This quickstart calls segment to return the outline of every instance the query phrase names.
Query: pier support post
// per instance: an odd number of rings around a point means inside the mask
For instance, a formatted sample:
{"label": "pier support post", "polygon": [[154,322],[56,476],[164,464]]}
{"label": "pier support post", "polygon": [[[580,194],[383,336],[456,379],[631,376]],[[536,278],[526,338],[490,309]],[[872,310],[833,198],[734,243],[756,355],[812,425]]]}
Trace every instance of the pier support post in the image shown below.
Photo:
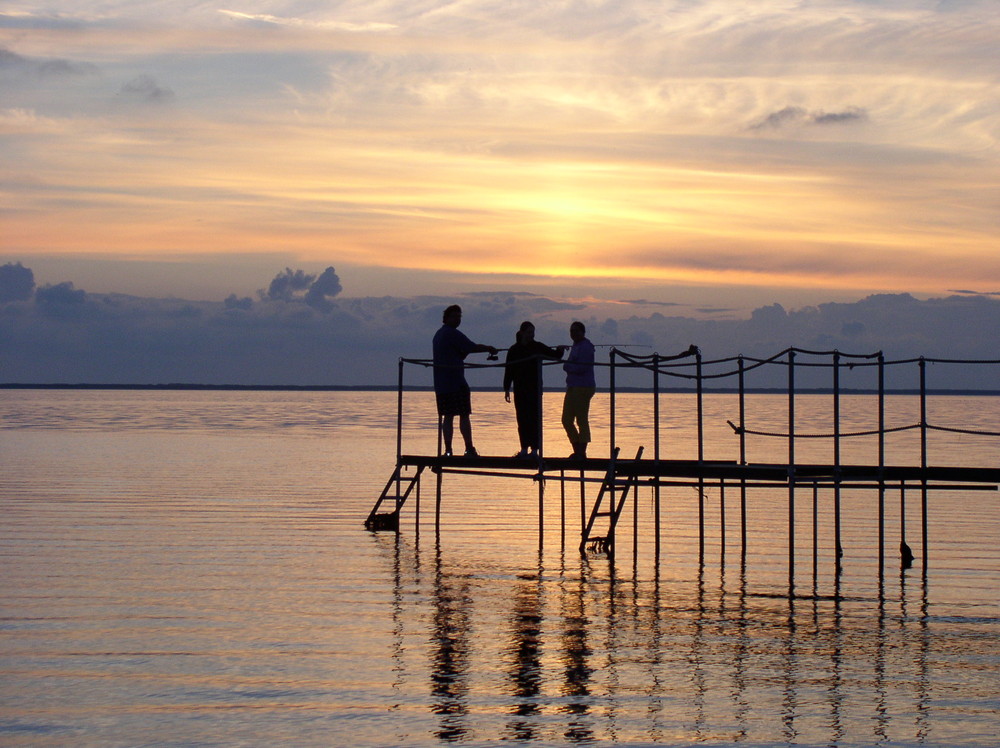
{"label": "pier support post", "polygon": [[[745,360],[741,354],[738,358],[739,420],[739,465],[746,465],[745,402]],[[740,485],[741,566],[745,565],[747,549],[746,502],[747,491],[746,478],[740,478]]]}
{"label": "pier support post", "polygon": [[884,562],[885,528],[885,481],[884,477],[885,459],[885,386],[884,375],[885,363],[883,354],[880,350],[877,357],[878,363],[878,470],[879,474],[878,485],[878,572],[880,582],[883,576]]}
{"label": "pier support post", "polygon": [[906,540],[906,503],[905,482],[900,481],[900,544],[901,568],[906,569],[912,565],[913,555],[911,550]]}
{"label": "pier support post", "polygon": [[927,463],[927,426],[926,359],[920,356],[919,363],[920,387],[920,443],[921,467],[924,472],[921,482],[921,516],[922,526],[921,530],[922,562],[922,571],[926,574],[928,559],[928,484],[926,475]]}
{"label": "pier support post", "polygon": [[794,596],[795,540],[795,484],[796,478],[795,459],[795,349],[789,349],[788,354],[788,571],[789,597]]}
{"label": "pier support post", "polygon": [[561,530],[560,535],[561,543],[560,547],[564,552],[565,548],[566,518],[566,509],[565,476],[565,471],[560,470],[560,520]]}
{"label": "pier support post", "polygon": [[539,478],[537,482],[538,484],[538,506],[539,518],[538,522],[539,544],[539,550],[541,551],[543,546],[544,530],[544,478]]}
{"label": "pier support post", "polygon": [[[659,356],[655,352],[653,358],[654,419],[654,460],[658,475],[660,459],[660,421]],[[653,484],[654,520],[654,555],[658,565],[661,551],[661,498],[659,480]],[[635,505],[638,506],[638,498]]]}
{"label": "pier support post", "polygon": [[721,477],[719,486],[720,492],[719,500],[720,512],[720,565],[724,568],[725,564],[726,548],[726,508],[725,479]]}
{"label": "pier support post", "polygon": [[443,474],[441,470],[439,469],[436,474],[436,490],[435,513],[435,528],[436,534],[440,529],[441,506],[442,500],[442,486]]}
{"label": "pier support post", "polygon": [[699,466],[698,487],[699,546],[699,563],[704,564],[705,524],[705,507],[704,474],[700,468],[704,460],[703,387],[702,356],[700,350],[696,354],[696,387],[697,409],[697,457]]}
{"label": "pier support post", "polygon": [[833,355],[833,430],[834,494],[835,573],[835,576],[841,573],[841,561],[843,553],[841,534],[841,431],[840,422],[841,418],[840,405],[840,353],[836,350]]}

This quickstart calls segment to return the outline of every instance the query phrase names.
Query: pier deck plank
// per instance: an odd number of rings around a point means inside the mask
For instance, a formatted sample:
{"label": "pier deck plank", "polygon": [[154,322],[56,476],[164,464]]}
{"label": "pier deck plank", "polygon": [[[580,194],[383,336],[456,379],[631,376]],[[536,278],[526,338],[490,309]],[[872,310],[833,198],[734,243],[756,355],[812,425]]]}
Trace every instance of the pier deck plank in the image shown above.
{"label": "pier deck plank", "polygon": [[[622,477],[636,476],[644,478],[728,479],[787,482],[791,467],[786,464],[756,463],[741,465],[734,461],[661,460],[645,459],[636,460],[618,459],[615,472]],[[402,455],[399,459],[400,464],[407,467],[440,470],[460,469],[464,471],[497,470],[543,474],[561,471],[606,473],[610,464],[609,458],[520,458],[484,455],[479,457],[420,455]],[[1000,485],[1000,468],[948,466],[909,466],[887,465],[880,469],[877,465],[845,465],[839,465],[839,477],[844,485],[859,482],[877,482],[880,478],[887,482],[940,482]],[[795,464],[793,474],[798,482],[831,481],[836,480],[838,469],[835,465]]]}

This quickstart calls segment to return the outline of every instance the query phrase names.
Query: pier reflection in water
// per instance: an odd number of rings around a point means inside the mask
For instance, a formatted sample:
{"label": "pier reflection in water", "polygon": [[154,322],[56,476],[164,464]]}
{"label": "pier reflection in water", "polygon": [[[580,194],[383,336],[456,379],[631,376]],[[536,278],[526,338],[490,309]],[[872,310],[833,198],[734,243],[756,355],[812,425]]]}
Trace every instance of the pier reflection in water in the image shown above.
{"label": "pier reflection in water", "polygon": [[[625,531],[617,561],[577,553],[577,492],[568,492],[564,536],[558,490],[547,491],[545,544],[539,552],[536,490],[530,481],[484,481],[476,476],[450,476],[439,537],[428,509],[417,527],[410,513],[401,533],[368,533],[359,524],[388,468],[375,457],[391,448],[393,393],[37,392],[0,394],[0,539],[3,654],[0,684],[0,744],[40,746],[93,745],[427,746],[505,742],[545,745],[704,743],[976,746],[992,744],[1000,731],[1000,550],[1000,504],[990,492],[941,492],[930,506],[933,565],[878,574],[872,494],[843,493],[843,571],[834,576],[832,536],[820,537],[818,582],[808,553],[802,552],[795,597],[788,598],[782,542],[784,494],[753,494],[744,553],[737,504],[722,517],[719,491],[707,490],[705,552],[699,556],[698,495],[688,486],[663,491],[663,553],[654,564],[650,491],[642,491],[638,555]],[[510,408],[499,393],[477,393],[477,437],[484,454],[505,454],[512,432]],[[1000,423],[1000,398],[946,398],[948,416],[964,422]],[[948,436],[949,464],[995,464],[996,452],[969,435]],[[803,429],[815,429],[823,409],[802,398]],[[888,537],[899,538],[898,501],[889,505]],[[622,419],[622,438],[635,445],[645,432]],[[801,511],[801,548],[812,545],[811,519]],[[433,426],[433,397],[412,398]],[[623,398],[619,405],[641,416],[645,398]],[[707,422],[724,424],[733,403],[722,403]],[[907,524],[916,527],[918,502],[907,502]],[[671,443],[690,444],[682,428]]]}
{"label": "pier reflection in water", "polygon": [[[962,640],[984,636],[996,622],[950,621],[938,628],[927,610],[926,584],[903,576],[886,581],[874,597],[789,597],[749,592],[745,574],[705,569],[691,582],[616,576],[601,564],[571,552],[554,563],[539,556],[537,568],[508,570],[450,562],[438,545],[426,548],[401,536],[379,538],[382,553],[398,572],[396,597],[408,600],[408,610],[397,609],[394,624],[403,640],[426,636],[428,648],[397,649],[396,668],[411,685],[425,679],[437,717],[434,737],[449,743],[499,736],[509,740],[584,744],[606,740],[649,742],[766,742],[825,744],[948,741],[939,721],[935,735],[929,734],[929,715],[950,686],[931,679],[936,663],[963,652]],[[996,648],[992,646],[976,668],[995,664]],[[978,727],[986,733],[997,716],[984,714]],[[975,714],[962,729],[977,729]]]}

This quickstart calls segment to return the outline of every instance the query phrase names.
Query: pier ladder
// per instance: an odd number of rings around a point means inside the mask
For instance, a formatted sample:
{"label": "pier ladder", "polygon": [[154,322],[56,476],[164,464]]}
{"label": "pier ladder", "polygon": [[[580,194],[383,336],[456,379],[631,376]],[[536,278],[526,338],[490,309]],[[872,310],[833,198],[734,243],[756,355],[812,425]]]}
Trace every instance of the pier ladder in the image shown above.
{"label": "pier ladder", "polygon": [[[615,447],[608,465],[607,471],[591,511],[589,519],[582,532],[580,551],[585,552],[589,546],[593,550],[605,552],[610,556],[614,555],[615,532],[618,521],[631,488],[637,498],[638,486],[638,477],[635,473],[625,479],[618,478],[618,456],[621,448]],[[598,518],[608,518],[608,533],[603,536],[593,536],[595,524]],[[644,448],[640,445],[634,458],[637,462],[641,457]],[[602,511],[606,499],[608,508]]]}
{"label": "pier ladder", "polygon": [[[419,464],[414,474],[407,476],[402,476],[403,464],[398,462],[396,467],[381,494],[375,503],[365,522],[365,528],[369,530],[390,530],[399,531],[399,514],[401,509],[418,483],[424,466]],[[392,512],[379,514],[378,511],[383,503],[390,498],[394,500],[395,505]]]}

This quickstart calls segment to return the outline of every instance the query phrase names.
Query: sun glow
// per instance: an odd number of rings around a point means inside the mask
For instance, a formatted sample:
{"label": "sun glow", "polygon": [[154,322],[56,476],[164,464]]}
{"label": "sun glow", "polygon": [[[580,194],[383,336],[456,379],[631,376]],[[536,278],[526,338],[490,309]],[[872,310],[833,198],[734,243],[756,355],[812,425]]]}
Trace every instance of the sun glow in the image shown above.
{"label": "sun glow", "polygon": [[[46,10],[29,13],[40,29],[0,29],[0,42],[10,53],[0,131],[4,139],[3,243],[15,260],[51,251],[132,255],[284,252],[307,261],[432,270],[705,283],[928,289],[1000,285],[996,204],[996,82],[980,71],[995,69],[997,19],[974,9],[941,14],[864,8],[817,62],[816,38],[827,38],[829,18],[761,5],[736,15],[699,3],[639,22],[605,6],[589,8],[586,22],[559,4],[538,8],[530,23],[463,24],[450,12],[365,13],[349,18],[318,11],[300,17],[188,9],[168,28],[132,17],[135,34],[111,36],[107,25],[85,8],[45,25]],[[782,40],[780,60],[746,39],[748,18],[767,39]],[[610,13],[601,44],[595,43],[590,22]],[[470,18],[490,15],[473,3]]]}

